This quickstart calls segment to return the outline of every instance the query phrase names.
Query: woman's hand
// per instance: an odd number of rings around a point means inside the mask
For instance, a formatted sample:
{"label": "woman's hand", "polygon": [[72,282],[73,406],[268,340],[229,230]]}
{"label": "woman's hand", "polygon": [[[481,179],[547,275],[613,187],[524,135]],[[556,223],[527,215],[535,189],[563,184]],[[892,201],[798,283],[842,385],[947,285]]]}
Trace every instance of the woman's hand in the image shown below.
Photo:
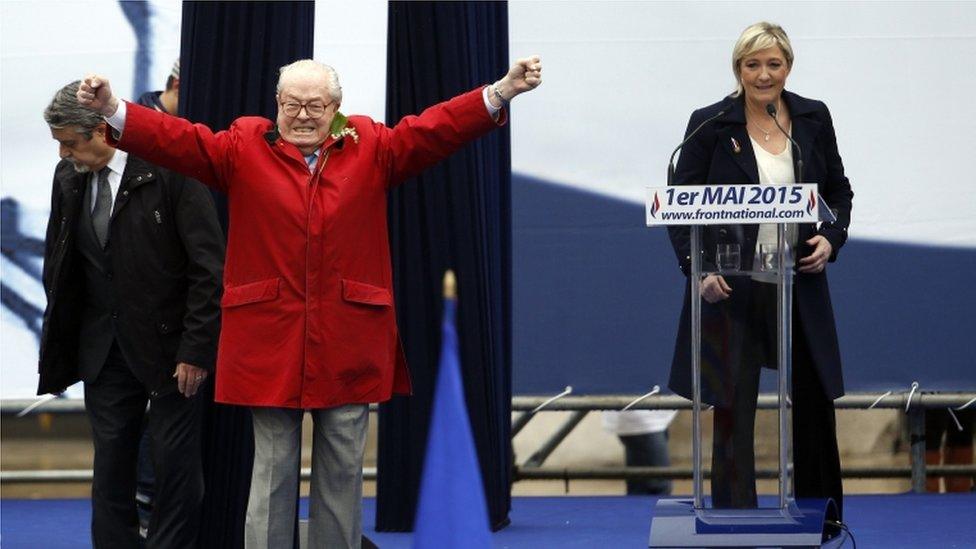
{"label": "woman's hand", "polygon": [[709,303],[713,304],[729,298],[731,294],[732,289],[721,275],[708,275],[702,281],[700,287],[700,292],[703,298]]}
{"label": "woman's hand", "polygon": [[819,273],[823,271],[833,251],[832,246],[826,238],[821,235],[816,235],[805,242],[809,245],[814,247],[813,253],[799,260],[799,264],[798,271],[802,273]]}

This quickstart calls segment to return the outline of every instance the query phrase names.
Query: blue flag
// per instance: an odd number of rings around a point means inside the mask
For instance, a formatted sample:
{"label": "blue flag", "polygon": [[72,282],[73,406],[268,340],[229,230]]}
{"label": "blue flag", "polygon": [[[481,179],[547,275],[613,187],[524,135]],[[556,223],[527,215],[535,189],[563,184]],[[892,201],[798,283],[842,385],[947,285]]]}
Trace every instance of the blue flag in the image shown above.
{"label": "blue flag", "polygon": [[442,334],[442,348],[432,416],[415,523],[414,547],[420,549],[467,548],[487,548],[492,545],[484,492],[461,381],[457,336],[454,324],[456,300],[445,298]]}

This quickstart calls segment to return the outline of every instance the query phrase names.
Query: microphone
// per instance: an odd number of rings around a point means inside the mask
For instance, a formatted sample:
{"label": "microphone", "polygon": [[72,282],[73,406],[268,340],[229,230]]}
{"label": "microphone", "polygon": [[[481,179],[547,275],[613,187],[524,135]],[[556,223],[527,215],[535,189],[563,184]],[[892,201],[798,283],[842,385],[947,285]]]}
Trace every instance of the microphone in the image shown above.
{"label": "microphone", "polygon": [[675,168],[674,163],[674,159],[679,150],[693,138],[704,126],[731,111],[734,106],[731,104],[724,108],[718,113],[711,117],[705,120],[700,124],[675,148],[670,157],[669,162],[667,176],[667,185],[671,186]]}
{"label": "microphone", "polygon": [[775,103],[770,103],[766,105],[766,111],[772,118],[777,127],[797,150],[797,179],[796,183],[803,183],[803,169],[802,150],[798,144],[785,130],[778,121],[777,116],[777,109]]}

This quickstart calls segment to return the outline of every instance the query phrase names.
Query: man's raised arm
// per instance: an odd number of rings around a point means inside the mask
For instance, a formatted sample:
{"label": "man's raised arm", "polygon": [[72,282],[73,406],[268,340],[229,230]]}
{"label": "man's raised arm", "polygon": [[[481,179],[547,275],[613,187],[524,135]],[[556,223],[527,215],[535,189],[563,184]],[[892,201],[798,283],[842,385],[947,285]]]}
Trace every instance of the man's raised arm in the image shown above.
{"label": "man's raised arm", "polygon": [[[464,144],[505,123],[506,119],[502,111],[514,97],[534,89],[541,84],[542,63],[538,55],[517,60],[503,77],[478,92],[472,91],[428,108],[422,114],[406,116],[391,128],[376,124],[389,154],[390,184],[395,185],[415,175],[454,152]],[[480,107],[475,109],[475,102],[483,103],[488,115]]]}
{"label": "man's raised arm", "polygon": [[108,79],[91,73],[82,80],[77,93],[78,103],[102,115],[114,131],[105,137],[112,145],[158,165],[183,174],[226,192],[229,179],[227,175],[229,168],[227,161],[233,140],[227,131],[215,133],[203,124],[192,124],[186,120],[135,104],[129,104],[118,99],[113,93]]}

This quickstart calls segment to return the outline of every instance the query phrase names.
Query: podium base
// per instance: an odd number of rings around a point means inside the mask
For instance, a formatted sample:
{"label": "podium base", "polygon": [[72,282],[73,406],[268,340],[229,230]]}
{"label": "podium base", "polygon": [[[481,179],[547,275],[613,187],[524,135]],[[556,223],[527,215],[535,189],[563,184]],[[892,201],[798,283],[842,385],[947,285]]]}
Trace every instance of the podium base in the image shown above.
{"label": "podium base", "polygon": [[649,547],[655,548],[722,547],[796,547],[839,548],[848,538],[847,532],[825,522],[837,520],[837,509],[832,499],[803,499],[790,503],[786,510],[775,508],[743,509],[714,509],[710,508],[695,510],[693,499],[666,498],[658,500],[651,524]]}

